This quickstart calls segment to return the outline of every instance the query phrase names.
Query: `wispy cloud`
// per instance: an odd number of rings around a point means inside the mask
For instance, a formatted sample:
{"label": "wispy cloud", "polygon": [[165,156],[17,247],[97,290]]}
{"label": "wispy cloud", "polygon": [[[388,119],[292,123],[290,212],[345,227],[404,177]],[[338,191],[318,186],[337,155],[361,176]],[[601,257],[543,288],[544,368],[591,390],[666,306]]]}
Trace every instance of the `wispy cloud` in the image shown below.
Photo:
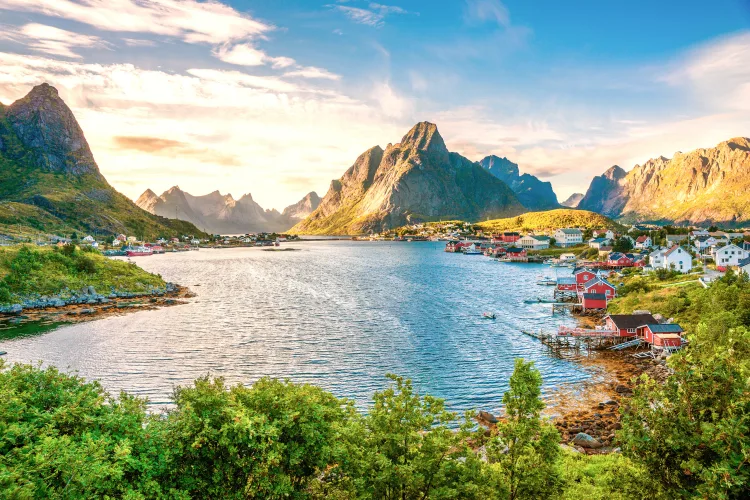
{"label": "wispy cloud", "polygon": [[312,79],[319,79],[338,80],[342,77],[325,69],[316,67],[309,66],[307,67],[301,67],[293,71],[289,71],[283,75],[287,77],[298,77]]}
{"label": "wispy cloud", "polygon": [[227,45],[223,45],[215,49],[213,53],[216,57],[225,62],[237,65],[248,66],[253,66],[270,65],[276,68],[285,68],[295,64],[295,60],[288,57],[275,57],[269,56],[263,51],[250,44],[238,44],[231,46]]}
{"label": "wispy cloud", "polygon": [[185,159],[190,158],[202,163],[225,166],[242,166],[241,159],[237,156],[214,149],[203,147],[197,147],[185,142],[157,137],[137,136],[114,136],[113,141],[116,148],[125,151],[135,151],[152,154]]}
{"label": "wispy cloud", "polygon": [[481,22],[493,22],[505,28],[511,27],[510,13],[506,6],[499,0],[466,0],[467,5],[465,17],[470,23]]}
{"label": "wispy cloud", "polygon": [[1,0],[0,9],[33,12],[48,16],[69,19],[106,31],[151,33],[178,37],[189,43],[207,43],[218,44],[241,39],[261,37],[275,28],[271,25],[253,18],[217,1],[177,0]]}
{"label": "wispy cloud", "polygon": [[374,3],[368,3],[367,8],[359,7],[354,7],[347,5],[328,5],[327,7],[340,12],[347,16],[351,20],[356,23],[370,26],[378,28],[384,26],[386,17],[393,14],[408,14],[409,12],[402,8],[397,6]]}
{"label": "wispy cloud", "polygon": [[81,34],[37,23],[31,23],[18,28],[5,26],[0,34],[0,39],[3,39],[23,44],[34,51],[67,58],[80,59],[81,55],[74,51],[80,48],[105,48],[109,45],[99,37]]}

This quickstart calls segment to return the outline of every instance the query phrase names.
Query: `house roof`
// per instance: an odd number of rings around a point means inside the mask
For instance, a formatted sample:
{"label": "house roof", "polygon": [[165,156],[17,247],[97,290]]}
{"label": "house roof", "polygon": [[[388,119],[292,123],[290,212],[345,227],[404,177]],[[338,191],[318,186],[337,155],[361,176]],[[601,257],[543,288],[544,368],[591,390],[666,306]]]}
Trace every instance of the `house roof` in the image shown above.
{"label": "house roof", "polygon": [[538,236],[536,235],[532,235],[530,236],[538,241],[549,241],[551,238],[548,236],[544,236],[540,235]]}
{"label": "house roof", "polygon": [[643,236],[639,236],[636,240],[636,242],[641,243],[645,242],[649,237],[645,235],[641,235]]}
{"label": "house roof", "polygon": [[590,280],[584,284],[584,289],[586,289],[594,285],[599,282],[603,283],[609,286],[614,289],[614,285],[609,282],[605,279],[600,276],[596,276],[596,277]]}
{"label": "house roof", "polygon": [[631,329],[646,325],[659,324],[651,314],[640,314],[634,315],[610,315],[608,316],[618,329]]}
{"label": "house roof", "polygon": [[602,251],[607,252],[611,251],[613,247],[611,246],[603,246],[598,250]]}
{"label": "house roof", "polygon": [[676,251],[676,250],[682,248],[678,245],[675,245],[665,252],[665,257],[667,257],[669,256]]}
{"label": "house roof", "polygon": [[567,277],[558,277],[557,279],[557,283],[558,285],[563,284],[571,284],[571,285],[576,283],[574,278],[573,277],[569,277],[565,276]]}
{"label": "house roof", "polygon": [[579,229],[569,228],[562,228],[557,230],[560,231],[564,233],[565,234],[574,235],[581,234],[581,232]]}
{"label": "house roof", "polygon": [[737,250],[742,251],[742,249],[736,245],[732,244],[730,244],[716,249],[714,253],[718,253],[721,252],[725,250]]}
{"label": "house roof", "polygon": [[590,242],[595,243],[602,243],[608,240],[605,238],[594,238],[590,240]]}
{"label": "house roof", "polygon": [[667,241],[677,242],[682,241],[688,238],[688,235],[667,235],[666,240],[667,238]]}
{"label": "house roof", "polygon": [[597,293],[584,293],[582,298],[589,300],[606,300],[607,298],[605,294]]}
{"label": "house roof", "polygon": [[503,232],[502,235],[505,236],[519,236],[521,235],[517,232]]}
{"label": "house roof", "polygon": [[654,333],[680,333],[684,331],[678,324],[661,324],[655,323],[645,325]]}
{"label": "house roof", "polygon": [[750,257],[744,259],[739,261],[738,266],[741,268],[750,265]]}
{"label": "house roof", "polygon": [[507,249],[507,252],[512,253],[520,253],[526,251],[522,248],[512,247]]}

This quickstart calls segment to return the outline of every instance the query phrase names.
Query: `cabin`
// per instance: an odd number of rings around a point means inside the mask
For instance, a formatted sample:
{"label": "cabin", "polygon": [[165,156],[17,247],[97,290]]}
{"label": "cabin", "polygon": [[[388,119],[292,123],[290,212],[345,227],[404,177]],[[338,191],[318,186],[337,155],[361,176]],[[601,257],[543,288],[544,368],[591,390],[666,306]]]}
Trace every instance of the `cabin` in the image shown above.
{"label": "cabin", "polygon": [[605,319],[605,329],[616,331],[620,337],[636,337],[638,328],[644,325],[650,325],[658,324],[658,321],[650,314],[632,314],[630,315],[608,315]]}
{"label": "cabin", "polygon": [[616,296],[616,287],[600,276],[597,276],[584,284],[581,289],[582,293],[599,293],[604,295],[610,299]]}
{"label": "cabin", "polygon": [[599,230],[594,230],[592,234],[594,238],[602,238],[612,241],[615,237],[615,233],[611,230],[606,230],[603,229]]}
{"label": "cabin", "polygon": [[558,260],[561,262],[572,262],[576,261],[576,255],[573,253],[564,253],[560,255]]}
{"label": "cabin", "polygon": [[637,328],[637,337],[657,348],[673,348],[682,346],[682,337],[683,329],[677,324],[663,324],[655,323],[653,324],[646,324]]}
{"label": "cabin", "polygon": [[574,272],[574,277],[577,285],[579,289],[582,289],[584,284],[597,277],[596,273],[588,269],[579,269]]}
{"label": "cabin", "polygon": [[608,300],[606,295],[599,293],[583,293],[581,303],[584,311],[591,310],[605,310],[607,307]]}
{"label": "cabin", "polygon": [[527,253],[526,249],[515,247],[511,247],[506,250],[505,257],[513,261],[527,261],[528,259]]}
{"label": "cabin", "polygon": [[518,240],[518,244],[519,246],[528,250],[540,250],[549,248],[550,244],[550,237],[546,236],[541,236],[533,235],[525,235]]}
{"label": "cabin", "polygon": [[521,237],[520,233],[514,232],[503,232],[500,236],[500,241],[503,243],[515,243],[519,241]]}
{"label": "cabin", "polygon": [[632,267],[633,261],[626,255],[619,252],[612,252],[608,257],[607,264],[611,267]]}
{"label": "cabin", "polygon": [[578,290],[578,286],[574,277],[563,276],[565,277],[558,277],[557,280],[556,289],[559,291],[573,291],[573,292]]}

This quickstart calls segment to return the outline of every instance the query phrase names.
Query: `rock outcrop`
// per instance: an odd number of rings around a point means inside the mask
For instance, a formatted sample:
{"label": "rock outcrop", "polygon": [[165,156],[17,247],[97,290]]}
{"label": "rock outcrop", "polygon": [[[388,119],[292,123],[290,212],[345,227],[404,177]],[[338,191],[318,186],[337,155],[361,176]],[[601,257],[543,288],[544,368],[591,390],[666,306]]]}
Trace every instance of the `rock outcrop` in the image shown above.
{"label": "rock outcrop", "polygon": [[562,206],[570,208],[577,208],[585,195],[581,193],[574,193],[564,201],[561,204]]}
{"label": "rock outcrop", "polygon": [[532,175],[525,173],[521,175],[517,164],[507,159],[492,155],[486,157],[480,161],[480,165],[509,186],[517,196],[520,202],[528,209],[533,211],[559,208],[560,204],[550,182],[544,182]]}
{"label": "rock outcrop", "polygon": [[291,231],[303,234],[359,234],[395,228],[408,223],[452,218],[468,220],[477,220],[517,215],[523,212],[524,208],[510,188],[479,165],[456,153],[449,152],[435,125],[426,121],[414,126],[398,144],[389,144],[384,150],[377,145],[363,153],[339,180],[334,180],[318,208],[306,219],[295,226]]}
{"label": "rock outcrop", "polygon": [[[265,232],[283,232],[289,229],[300,220],[272,209],[267,211],[254,201],[251,194],[246,194],[236,200],[229,194],[223,195],[218,190],[202,196],[194,196],[175,186],[158,196],[149,188],[137,199],[136,204],[143,209],[163,217],[188,221],[207,232],[215,234],[239,234]],[[306,203],[314,203],[313,192],[292,207],[300,206],[299,210],[303,210]]]}
{"label": "rock outcrop", "polygon": [[168,235],[200,234],[199,230],[191,224],[159,218],[139,208],[130,200],[110,186],[99,170],[83,132],[70,109],[61,98],[55,88],[45,83],[33,88],[27,95],[8,106],[0,105],[0,199],[6,207],[12,206],[15,213],[36,213],[34,222],[4,217],[10,210],[0,211],[0,224],[25,224],[30,230],[69,235],[73,230],[102,234],[135,234],[145,237]]}
{"label": "rock outcrop", "polygon": [[750,221],[750,138],[735,138],[718,144],[715,148],[698,149],[688,153],[677,152],[671,159],[663,157],[649,160],[642,165],[637,165],[628,173],[618,167],[612,167],[602,176],[595,178],[578,208],[595,211],[609,216],[638,221],[688,223],[716,223],[741,226]]}
{"label": "rock outcrop", "polygon": [[282,213],[284,216],[300,221],[304,219],[317,209],[320,204],[321,199],[316,192],[311,192],[306,195],[298,202],[285,208]]}

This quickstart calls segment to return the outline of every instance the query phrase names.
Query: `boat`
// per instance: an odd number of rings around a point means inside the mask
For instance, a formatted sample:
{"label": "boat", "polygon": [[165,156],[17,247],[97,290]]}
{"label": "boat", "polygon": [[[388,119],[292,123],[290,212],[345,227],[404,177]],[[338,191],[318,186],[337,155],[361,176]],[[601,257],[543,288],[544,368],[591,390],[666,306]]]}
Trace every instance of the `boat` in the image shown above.
{"label": "boat", "polygon": [[132,247],[128,248],[125,252],[128,257],[139,256],[150,256],[154,253],[150,247],[140,246],[138,247]]}
{"label": "boat", "polygon": [[8,353],[5,351],[0,351],[0,356],[5,355]]}
{"label": "boat", "polygon": [[543,261],[543,264],[547,265],[551,265],[554,264],[554,260],[552,259],[547,259]]}
{"label": "boat", "polygon": [[478,250],[471,250],[467,249],[464,253],[466,255],[481,255],[484,253]]}
{"label": "boat", "polygon": [[499,262],[508,263],[513,261],[509,258],[505,257],[503,258],[501,258],[495,259]]}
{"label": "boat", "polygon": [[553,286],[557,284],[557,283],[556,279],[548,277],[545,277],[537,281],[537,285],[548,286]]}
{"label": "boat", "polygon": [[483,316],[484,319],[496,319],[496,317],[495,313],[488,312],[484,312],[482,316]]}

